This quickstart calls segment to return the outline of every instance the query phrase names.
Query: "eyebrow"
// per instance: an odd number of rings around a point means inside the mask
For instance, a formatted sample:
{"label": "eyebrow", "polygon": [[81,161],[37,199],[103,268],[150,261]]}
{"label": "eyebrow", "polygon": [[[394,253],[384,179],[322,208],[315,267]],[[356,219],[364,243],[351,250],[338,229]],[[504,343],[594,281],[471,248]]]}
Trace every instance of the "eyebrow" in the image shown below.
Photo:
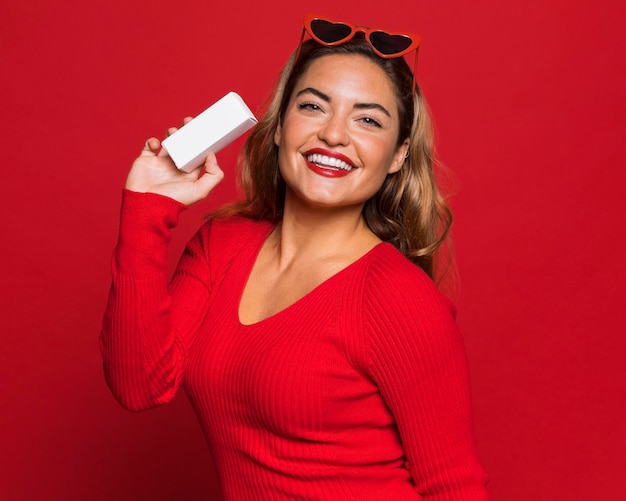
{"label": "eyebrow", "polygon": [[[298,97],[306,93],[310,93],[325,101],[329,103],[331,102],[331,98],[327,95],[320,91],[316,89],[311,87],[307,87],[299,91],[295,96]],[[377,109],[379,110],[391,118],[391,114],[386,108],[381,105],[377,103],[358,103],[354,105],[354,108],[359,109]]]}

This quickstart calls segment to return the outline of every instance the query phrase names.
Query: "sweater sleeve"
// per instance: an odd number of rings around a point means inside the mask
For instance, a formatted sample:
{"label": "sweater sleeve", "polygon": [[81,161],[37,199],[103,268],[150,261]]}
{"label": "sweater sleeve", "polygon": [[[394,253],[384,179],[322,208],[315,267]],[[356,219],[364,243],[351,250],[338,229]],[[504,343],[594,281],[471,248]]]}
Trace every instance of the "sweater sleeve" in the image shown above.
{"label": "sweater sleeve", "polygon": [[377,265],[378,269],[371,269],[370,277],[385,277],[384,281],[374,278],[370,293],[366,294],[364,309],[369,325],[369,371],[395,418],[405,451],[407,466],[413,478],[416,490],[424,499],[442,501],[480,501],[489,499],[485,486],[488,478],[478,461],[472,430],[467,362],[461,337],[454,316],[452,305],[443,297],[425,274],[408,261],[399,274],[391,259]]}
{"label": "sweater sleeve", "polygon": [[171,232],[185,206],[169,198],[153,194],[143,194],[124,190],[122,202],[119,238],[112,258],[112,281],[100,336],[100,345],[106,381],[115,398],[128,410],[142,410],[168,402],[173,398],[181,384],[184,375],[186,356],[186,347],[205,315],[208,304],[209,277],[208,266],[201,230],[189,243],[179,264],[172,285],[168,285],[167,258]]}

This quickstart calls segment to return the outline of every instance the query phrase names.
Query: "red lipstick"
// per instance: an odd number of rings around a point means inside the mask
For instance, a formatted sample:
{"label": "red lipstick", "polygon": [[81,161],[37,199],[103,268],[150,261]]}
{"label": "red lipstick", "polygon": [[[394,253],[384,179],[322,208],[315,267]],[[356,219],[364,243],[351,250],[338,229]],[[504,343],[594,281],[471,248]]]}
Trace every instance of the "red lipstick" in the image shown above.
{"label": "red lipstick", "polygon": [[313,172],[326,177],[343,177],[349,174],[356,168],[350,159],[344,155],[331,151],[318,148],[314,148],[303,153],[307,165]]}

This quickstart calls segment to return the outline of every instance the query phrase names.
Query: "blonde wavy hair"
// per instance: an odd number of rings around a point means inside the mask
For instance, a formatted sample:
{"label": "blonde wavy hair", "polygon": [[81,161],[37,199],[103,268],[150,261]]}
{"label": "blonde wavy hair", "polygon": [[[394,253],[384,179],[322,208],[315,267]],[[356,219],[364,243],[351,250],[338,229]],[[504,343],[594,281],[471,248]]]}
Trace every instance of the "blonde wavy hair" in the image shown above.
{"label": "blonde wavy hair", "polygon": [[434,266],[435,254],[448,235],[452,220],[452,214],[437,186],[433,168],[436,162],[433,151],[433,130],[426,103],[418,86],[413,92],[413,73],[404,58],[383,59],[376,55],[362,37],[357,36],[350,41],[335,47],[323,46],[311,40],[303,43],[296,61],[296,52],[291,56],[281,73],[278,82],[264,114],[247,139],[238,161],[239,181],[245,199],[218,211],[217,216],[235,215],[277,222],[281,220],[285,196],[285,184],[278,169],[278,148],[274,142],[274,133],[284,114],[293,91],[300,77],[315,59],[331,54],[355,54],[369,58],[386,72],[394,86],[400,118],[399,146],[408,138],[410,143],[407,156],[400,171],[388,175],[378,193],[365,203],[363,217],[369,227],[381,240],[391,243],[432,278],[440,274],[442,268]]}

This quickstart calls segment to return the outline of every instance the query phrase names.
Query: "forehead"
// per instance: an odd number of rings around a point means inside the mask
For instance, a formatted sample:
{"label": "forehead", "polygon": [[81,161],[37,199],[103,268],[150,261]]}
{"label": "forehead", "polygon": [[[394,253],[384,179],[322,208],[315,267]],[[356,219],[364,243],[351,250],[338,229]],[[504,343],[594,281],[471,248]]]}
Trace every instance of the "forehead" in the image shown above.
{"label": "forehead", "polygon": [[302,74],[295,87],[294,94],[303,88],[313,87],[331,96],[376,102],[389,104],[396,103],[395,88],[390,78],[382,68],[365,56],[353,54],[333,54],[323,56],[312,61],[306,70]]}

